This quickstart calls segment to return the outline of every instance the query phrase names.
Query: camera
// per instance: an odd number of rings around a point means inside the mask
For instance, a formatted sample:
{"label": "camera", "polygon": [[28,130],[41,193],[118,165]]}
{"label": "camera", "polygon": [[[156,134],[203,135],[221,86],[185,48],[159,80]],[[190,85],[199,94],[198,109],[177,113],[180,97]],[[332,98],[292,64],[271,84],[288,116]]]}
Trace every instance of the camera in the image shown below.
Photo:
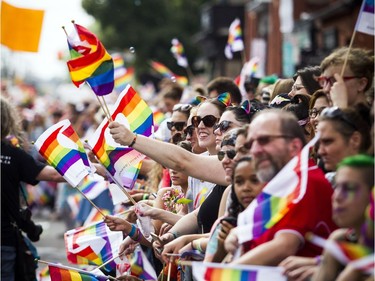
{"label": "camera", "polygon": [[24,231],[29,239],[34,242],[39,241],[41,233],[43,232],[43,229],[41,225],[37,224],[34,223],[31,218],[31,213],[30,209],[26,208],[23,208],[19,210],[19,220],[17,224],[22,231]]}

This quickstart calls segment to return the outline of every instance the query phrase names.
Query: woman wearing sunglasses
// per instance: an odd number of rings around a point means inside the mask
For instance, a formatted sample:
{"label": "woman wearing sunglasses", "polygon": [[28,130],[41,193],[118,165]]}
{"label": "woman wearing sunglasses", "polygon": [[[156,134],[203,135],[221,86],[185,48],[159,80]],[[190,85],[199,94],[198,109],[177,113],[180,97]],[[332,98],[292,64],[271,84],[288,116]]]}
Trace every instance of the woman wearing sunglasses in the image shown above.
{"label": "woman wearing sunglasses", "polygon": [[370,129],[368,125],[359,114],[355,110],[350,108],[344,109],[340,109],[336,107],[331,107],[323,110],[319,118],[318,131],[321,134],[318,153],[322,160],[326,171],[335,171],[338,163],[346,157],[360,153],[365,153],[371,145]]}
{"label": "woman wearing sunglasses", "polygon": [[[339,251],[332,252],[326,246],[323,256],[323,262],[312,280],[316,281],[345,280],[374,280],[368,272],[367,274],[365,269],[373,271],[374,235],[374,189],[374,158],[367,155],[356,155],[345,158],[339,165],[336,176],[336,181],[332,198],[333,219],[340,228],[331,234],[328,240],[328,244],[336,246]],[[345,256],[345,249],[349,249],[349,246],[354,247],[358,247],[356,253],[362,253],[362,255],[356,256],[356,261],[366,256],[370,256],[370,264],[362,264],[362,268],[356,268],[353,263],[353,255],[349,255],[349,262],[343,262],[339,255],[334,254],[338,252]],[[371,265],[367,269],[366,265]]]}
{"label": "woman wearing sunglasses", "polygon": [[250,123],[250,106],[251,108],[250,102],[247,100],[242,103],[240,107],[233,106],[227,107],[225,111],[222,115],[218,123],[214,125],[214,133],[216,137],[215,139],[216,145],[216,149],[219,150],[222,143],[224,133],[232,129],[237,128]]}

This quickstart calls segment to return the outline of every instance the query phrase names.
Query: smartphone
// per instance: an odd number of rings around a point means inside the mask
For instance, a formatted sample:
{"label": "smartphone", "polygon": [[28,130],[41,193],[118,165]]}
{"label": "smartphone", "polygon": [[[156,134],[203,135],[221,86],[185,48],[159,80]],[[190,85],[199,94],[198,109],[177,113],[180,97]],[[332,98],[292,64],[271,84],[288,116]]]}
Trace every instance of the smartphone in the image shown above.
{"label": "smartphone", "polygon": [[158,241],[162,246],[163,244],[163,243],[160,238],[159,236],[152,232],[150,234],[152,238],[153,241]]}
{"label": "smartphone", "polygon": [[220,220],[222,221],[219,222],[225,221],[229,223],[234,226],[237,226],[237,218],[233,217],[226,217]]}

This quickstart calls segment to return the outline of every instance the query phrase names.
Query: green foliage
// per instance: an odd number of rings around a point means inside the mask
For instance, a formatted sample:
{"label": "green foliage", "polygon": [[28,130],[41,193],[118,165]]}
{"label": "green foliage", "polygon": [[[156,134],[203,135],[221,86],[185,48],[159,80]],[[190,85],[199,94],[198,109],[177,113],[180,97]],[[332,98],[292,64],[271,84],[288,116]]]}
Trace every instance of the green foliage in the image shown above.
{"label": "green foliage", "polygon": [[176,61],[170,51],[172,38],[177,37],[184,46],[190,65],[193,65],[195,59],[198,55],[199,50],[192,40],[192,36],[198,32],[200,28],[200,6],[207,1],[201,0],[83,0],[82,5],[85,10],[96,19],[101,28],[101,32],[98,36],[109,51],[128,51],[130,47],[134,47],[136,56],[135,65],[138,72],[147,70],[151,59],[164,63],[173,71],[178,74],[185,74],[185,70],[177,65]]}

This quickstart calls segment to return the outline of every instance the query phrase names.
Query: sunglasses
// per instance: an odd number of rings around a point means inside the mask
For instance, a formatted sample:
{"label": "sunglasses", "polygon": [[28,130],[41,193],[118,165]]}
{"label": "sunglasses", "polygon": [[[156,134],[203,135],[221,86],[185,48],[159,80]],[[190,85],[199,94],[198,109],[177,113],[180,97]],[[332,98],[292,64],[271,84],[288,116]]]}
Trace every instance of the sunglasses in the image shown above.
{"label": "sunglasses", "polygon": [[321,114],[321,112],[327,107],[322,107],[319,109],[314,108],[310,110],[309,111],[309,117],[311,118],[315,118]]}
{"label": "sunglasses", "polygon": [[[320,86],[321,87],[323,88],[328,85],[332,87],[332,86],[336,81],[336,80],[333,76],[329,77],[323,76],[321,76],[316,78]],[[356,76],[344,76],[341,78],[345,81],[357,78],[360,78]]]}
{"label": "sunglasses", "polygon": [[212,127],[217,123],[218,119],[218,118],[212,115],[206,115],[205,117],[195,116],[192,117],[192,124],[197,128],[201,122],[207,127],[211,128]]}
{"label": "sunglasses", "polygon": [[186,123],[187,122],[167,122],[167,128],[170,130],[172,130],[173,126],[177,131],[182,131]]}
{"label": "sunglasses", "polygon": [[286,135],[263,135],[265,136],[260,136],[257,138],[251,139],[246,143],[244,145],[245,148],[249,150],[250,150],[255,140],[259,145],[263,146],[268,144],[274,140],[274,139],[281,138],[293,138],[292,136]]}
{"label": "sunglasses", "polygon": [[221,132],[224,133],[228,130],[233,122],[229,121],[222,121],[221,123],[217,124],[216,123],[213,127],[213,130],[216,131],[218,129],[220,129]]}
{"label": "sunglasses", "polygon": [[183,131],[186,136],[188,135],[192,136],[195,128],[193,125],[191,125],[187,126],[184,130],[185,131]]}
{"label": "sunglasses", "polygon": [[356,130],[358,130],[358,129],[355,123],[347,117],[347,116],[340,108],[336,107],[328,107],[330,108],[326,108],[321,112],[321,116],[324,117],[331,119],[337,119],[343,121],[347,124],[349,125]]}
{"label": "sunglasses", "polygon": [[236,155],[236,153],[234,149],[230,149],[232,150],[223,151],[219,151],[217,155],[220,162],[221,161],[224,159],[224,158],[226,154],[229,159],[234,159],[234,158]]}
{"label": "sunglasses", "polygon": [[192,105],[188,104],[176,104],[175,106],[174,104],[173,111],[177,111],[184,112],[190,111],[190,110],[192,107]]}

